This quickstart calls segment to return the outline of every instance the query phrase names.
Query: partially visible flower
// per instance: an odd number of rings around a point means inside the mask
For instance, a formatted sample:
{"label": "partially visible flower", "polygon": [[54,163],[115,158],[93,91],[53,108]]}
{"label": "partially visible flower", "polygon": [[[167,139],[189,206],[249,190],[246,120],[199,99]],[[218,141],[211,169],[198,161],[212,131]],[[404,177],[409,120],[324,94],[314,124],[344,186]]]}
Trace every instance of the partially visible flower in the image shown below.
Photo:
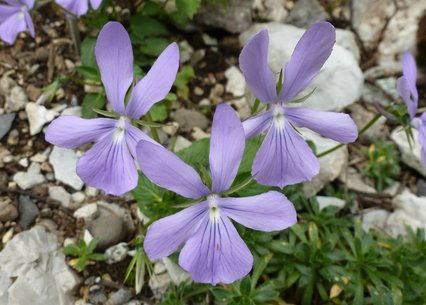
{"label": "partially visible flower", "polygon": [[36,36],[33,22],[29,13],[29,11],[33,8],[35,0],[4,0],[5,4],[0,4],[0,39],[4,41],[9,44],[13,44],[15,41],[18,34],[25,31],[29,30],[32,37]]}
{"label": "partially visible flower", "polygon": [[254,94],[261,102],[270,106],[269,110],[246,120],[243,124],[247,139],[268,130],[267,134],[253,162],[252,175],[257,182],[265,185],[282,187],[312,179],[318,173],[320,168],[319,161],[303,138],[298,133],[295,127],[306,127],[322,135],[343,143],[349,143],[355,141],[358,135],[357,127],[351,118],[346,114],[320,111],[294,106],[290,104],[309,84],[318,73],[323,65],[330,55],[335,41],[335,29],[329,22],[318,22],[308,29],[297,44],[290,60],[284,69],[284,81],[282,90],[278,96],[276,89],[276,84],[274,75],[267,63],[269,38],[268,32],[264,30],[255,35],[244,47],[239,57],[240,67],[246,79]]}
{"label": "partially visible flower", "polygon": [[[59,5],[65,8],[65,9],[79,17],[86,14],[88,12],[89,8],[89,0],[55,0]],[[90,0],[90,4],[93,9],[96,10],[98,9],[102,2],[102,0]]]}
{"label": "partially visible flower", "polygon": [[66,148],[75,148],[91,142],[97,143],[79,159],[77,165],[77,173],[83,181],[112,195],[121,195],[135,187],[138,180],[138,174],[134,161],[136,145],[142,139],[156,143],[139,129],[131,125],[131,119],[137,119],[146,114],[155,103],[165,98],[169,92],[175,79],[179,63],[179,52],[177,44],[173,43],[165,49],[142,80],[137,83],[126,107],[125,102],[126,94],[134,79],[133,74],[133,53],[130,38],[123,26],[116,22],[108,22],[100,32],[96,45],[95,54],[108,100],[115,112],[121,116],[118,120],[107,118],[85,119],[74,116],[61,116],[50,124],[46,132],[46,140],[55,145]]}
{"label": "partially visible flower", "polygon": [[274,191],[251,197],[233,198],[220,196],[231,188],[236,175],[245,149],[245,137],[242,125],[234,110],[225,103],[216,108],[211,132],[209,161],[212,183],[211,189],[204,185],[200,177],[195,170],[165,148],[142,140],[137,146],[137,160],[143,173],[154,183],[188,198],[203,200],[199,203],[177,213],[154,222],[148,229],[144,242],[145,251],[152,260],[165,257],[176,251],[181,245],[185,244],[180,253],[179,264],[190,273],[194,281],[215,285],[220,282],[230,283],[248,274],[252,268],[253,258],[248,248],[236,230],[230,219],[252,229],[263,231],[283,230],[297,223],[297,215],[293,204],[281,193]]}
{"label": "partially visible flower", "polygon": [[406,51],[403,57],[402,63],[403,69],[403,74],[397,81],[397,89],[399,94],[405,103],[407,107],[408,112],[411,118],[411,126],[419,131],[419,143],[422,147],[421,152],[421,158],[423,166],[426,168],[426,113],[422,113],[419,117],[415,117],[418,107],[418,93],[416,85],[417,73],[417,69],[415,60],[410,52]]}

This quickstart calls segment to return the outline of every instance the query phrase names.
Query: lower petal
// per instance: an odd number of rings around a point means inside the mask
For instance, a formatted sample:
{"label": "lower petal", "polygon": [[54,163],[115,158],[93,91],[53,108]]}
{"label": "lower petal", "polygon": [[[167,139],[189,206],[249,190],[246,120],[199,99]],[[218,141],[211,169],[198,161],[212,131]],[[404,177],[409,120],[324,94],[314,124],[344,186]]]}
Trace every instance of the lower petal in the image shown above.
{"label": "lower petal", "polygon": [[114,130],[106,135],[81,157],[77,164],[77,173],[84,182],[93,187],[101,189],[107,194],[119,196],[131,190],[136,187],[138,179],[138,173],[133,159],[127,146],[126,141],[122,140],[117,142],[114,138]]}
{"label": "lower petal", "polygon": [[247,139],[260,134],[268,128],[271,122],[272,115],[272,111],[267,111],[265,112],[257,115],[248,119],[243,122],[243,126],[245,133]]}
{"label": "lower petal", "polygon": [[141,130],[127,122],[125,122],[126,138],[127,144],[133,157],[136,158],[136,145],[137,145],[139,141],[144,140],[155,144],[159,144],[158,143],[147,135]]}
{"label": "lower petal", "polygon": [[253,162],[252,175],[257,182],[264,185],[275,186],[282,188],[287,185],[291,185],[310,180],[319,173],[320,167],[319,161],[303,138],[299,135],[289,123],[285,122],[284,128],[277,128],[273,123]]}
{"label": "lower petal", "polygon": [[190,273],[195,282],[204,283],[208,283],[214,285],[221,282],[227,284],[231,283],[247,275],[251,270],[253,263],[253,258],[248,248],[229,219],[225,216],[219,218],[217,222],[210,221],[208,217],[200,224],[195,235],[188,240],[181,252],[179,258],[179,263],[184,269]]}
{"label": "lower petal", "polygon": [[27,25],[28,28],[30,33],[33,38],[35,37],[35,31],[34,24],[32,20],[31,15],[27,12],[25,12],[25,18]]}
{"label": "lower petal", "polygon": [[102,0],[91,0],[91,5],[94,10],[97,10],[101,4],[102,2]]}
{"label": "lower petal", "polygon": [[21,32],[22,32],[26,31],[27,25],[26,26],[25,16],[20,12],[11,16],[2,23],[0,25],[0,38],[9,44],[13,44],[15,42],[17,35]]}

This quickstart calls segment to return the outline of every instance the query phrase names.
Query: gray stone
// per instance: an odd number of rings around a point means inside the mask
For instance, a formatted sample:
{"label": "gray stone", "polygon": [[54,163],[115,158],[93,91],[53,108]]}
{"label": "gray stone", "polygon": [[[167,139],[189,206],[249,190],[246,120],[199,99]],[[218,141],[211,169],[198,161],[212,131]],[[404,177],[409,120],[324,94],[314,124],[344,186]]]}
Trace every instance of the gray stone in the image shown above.
{"label": "gray stone", "polygon": [[382,209],[367,209],[369,210],[364,210],[362,213],[362,224],[364,231],[368,231],[372,229],[378,230],[382,230],[385,228],[388,217],[389,219],[390,212],[386,210]]}
{"label": "gray stone", "polygon": [[6,114],[0,115],[0,140],[8,133],[11,128],[11,127],[16,115],[15,113],[9,113],[11,114]]}
{"label": "gray stone", "polygon": [[5,101],[5,108],[10,112],[15,112],[23,109],[28,102],[28,98],[26,93],[23,88],[16,84],[17,83],[6,74],[0,79],[0,94],[4,95]]}
{"label": "gray stone", "polygon": [[58,181],[62,182],[72,187],[77,190],[81,190],[84,184],[82,180],[78,176],[76,172],[76,168],[77,156],[73,150],[57,147],[55,145],[49,157],[49,163],[53,166],[55,177]]}
{"label": "gray stone", "polygon": [[339,180],[346,184],[348,188],[348,189],[364,193],[372,194],[376,194],[377,192],[375,188],[369,185],[364,182],[361,175],[355,168],[351,167],[349,167],[347,171],[342,172],[340,176],[339,175]]}
{"label": "gray stone", "polygon": [[89,297],[89,301],[95,305],[100,305],[105,304],[106,300],[107,302],[107,297],[104,292],[100,291],[96,291],[92,293],[90,293]]}
{"label": "gray stone", "polygon": [[97,204],[95,203],[92,203],[84,205],[75,211],[73,215],[76,219],[83,219],[87,222],[89,222],[97,217],[99,213]]}
{"label": "gray stone", "polygon": [[351,31],[350,30],[336,29],[336,44],[340,45],[353,54],[358,63],[360,62],[360,49],[357,43],[355,34]]}
{"label": "gray stone", "polygon": [[220,1],[205,1],[200,8],[194,19],[195,19],[197,23],[210,27],[224,29],[231,33],[240,33],[248,28],[252,22],[251,13],[253,0],[228,0],[225,7]]}
{"label": "gray stone", "polygon": [[224,74],[227,80],[225,90],[230,93],[234,96],[237,97],[244,96],[246,83],[245,80],[244,76],[240,70],[235,66],[231,66],[226,70]]}
{"label": "gray stone", "polygon": [[40,211],[39,210],[38,206],[27,196],[20,196],[19,199],[19,217],[18,224],[25,230],[31,225],[33,224]]}
{"label": "gray stone", "polygon": [[80,117],[82,113],[82,107],[80,106],[73,106],[75,107],[70,107],[65,109],[61,114],[64,115],[71,115],[78,116]]}
{"label": "gray stone", "polygon": [[107,299],[106,305],[121,305],[128,301],[132,298],[132,294],[128,289],[122,288],[117,291],[111,294],[111,295],[108,300]]}
{"label": "gray stone", "polygon": [[421,179],[418,179],[416,184],[417,188],[417,196],[426,196],[426,182],[425,180],[420,178]]}
{"label": "gray stone", "polygon": [[29,168],[27,172],[18,172],[13,176],[13,180],[17,183],[20,188],[24,190],[29,189],[35,186],[44,182],[45,182],[45,178],[40,172],[41,168],[39,164],[35,163],[32,163]]}
{"label": "gray stone", "polygon": [[295,4],[291,11],[286,19],[286,23],[294,25],[298,27],[306,28],[310,26],[314,23],[320,21],[325,20],[329,18],[329,16],[325,10],[320,4],[317,0],[298,0]]}
{"label": "gray stone", "polygon": [[[316,109],[328,111],[340,111],[349,105],[358,100],[361,95],[364,80],[362,72],[354,55],[344,47],[336,44],[331,55],[319,73],[305,91],[300,96],[306,95],[314,89],[317,88],[311,97],[303,103],[304,106]],[[275,23],[267,23],[263,24],[255,24],[246,31],[240,35],[239,39],[242,46],[255,34],[263,29],[267,29],[270,37],[268,62],[275,75],[278,77],[280,71],[289,60],[297,43],[302,36],[305,30],[291,25]],[[249,94],[246,99],[250,101],[253,99]]]}
{"label": "gray stone", "polygon": [[45,124],[51,122],[55,117],[59,115],[59,113],[53,110],[48,110],[43,105],[39,105],[33,102],[27,103],[25,108],[30,128],[30,135],[35,135],[39,133],[42,129]]}
{"label": "gray stone", "polygon": [[104,249],[120,242],[125,238],[127,233],[122,220],[118,215],[112,214],[101,216],[93,221],[90,225],[89,230],[92,236],[101,238],[97,246],[98,249]]}
{"label": "gray stone", "polygon": [[342,209],[345,205],[345,201],[339,198],[334,197],[322,196],[316,196],[317,201],[319,206],[320,211],[321,210],[329,206],[334,206],[340,208],[338,209]]}
{"label": "gray stone", "polygon": [[117,263],[125,259],[129,251],[127,243],[120,243],[109,248],[105,251],[105,255],[107,264],[112,264]]}
{"label": "gray stone", "polygon": [[18,216],[18,211],[16,207],[13,204],[10,198],[6,197],[0,197],[0,222],[6,222],[15,220]]}
{"label": "gray stone", "polygon": [[181,108],[176,111],[175,115],[175,119],[178,123],[181,128],[188,131],[192,129],[194,127],[198,127],[202,129],[204,129],[208,127],[209,122],[207,118],[202,114],[199,112],[194,110],[190,110]]}
{"label": "gray stone", "polygon": [[254,0],[252,10],[252,14],[253,20],[260,21],[268,21],[283,22],[288,14],[287,10],[285,8],[282,0]]}
{"label": "gray stone", "polygon": [[71,199],[71,195],[61,186],[50,186],[48,189],[48,191],[50,198],[57,201],[61,203],[62,206],[66,208],[70,208]]}
{"label": "gray stone", "polygon": [[[366,124],[372,120],[375,114],[371,112],[366,109],[361,105],[357,103],[354,103],[347,108],[351,111],[351,116],[354,121],[359,129],[363,128]],[[360,137],[366,139],[371,139],[384,138],[389,135],[389,131],[386,125],[386,118],[382,116]]]}
{"label": "gray stone", "polygon": [[[7,290],[0,290],[1,299],[7,299],[9,303],[1,303],[12,305],[68,305],[73,304],[73,291],[78,283],[78,279],[74,273],[70,270],[65,261],[65,257],[59,246],[55,235],[47,232],[42,226],[35,226],[34,228],[16,235],[4,248],[0,253],[0,282],[5,286],[9,286]],[[13,279],[13,284],[12,281],[7,282],[7,278]],[[8,285],[4,285],[5,281]]]}

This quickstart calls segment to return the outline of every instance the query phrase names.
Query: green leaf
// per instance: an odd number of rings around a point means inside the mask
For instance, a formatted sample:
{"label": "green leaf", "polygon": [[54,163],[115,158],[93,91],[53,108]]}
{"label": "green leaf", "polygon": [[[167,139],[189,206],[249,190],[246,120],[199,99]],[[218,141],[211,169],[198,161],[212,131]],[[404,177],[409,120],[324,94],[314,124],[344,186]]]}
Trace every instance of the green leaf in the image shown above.
{"label": "green leaf", "polygon": [[177,88],[177,92],[179,96],[185,99],[187,99],[189,95],[189,90],[188,85],[190,80],[195,77],[195,73],[193,68],[192,67],[187,65],[181,68],[177,75],[174,85]]}
{"label": "green leaf", "polygon": [[68,255],[75,256],[80,256],[82,252],[82,250],[75,244],[68,244],[64,249],[64,253]]}
{"label": "green leaf", "polygon": [[159,122],[163,121],[167,119],[169,114],[169,102],[167,101],[161,101],[161,102],[154,104],[151,108],[149,112],[153,121],[155,122]]}
{"label": "green leaf", "polygon": [[84,66],[96,68],[97,66],[94,50],[95,50],[96,40],[95,38],[90,37],[86,37],[82,42],[80,47],[81,57],[82,66]]}
{"label": "green leaf", "polygon": [[210,145],[210,138],[205,138],[200,140],[192,142],[191,146],[177,152],[177,155],[185,162],[199,169],[201,166],[208,167],[208,160]]}
{"label": "green leaf", "polygon": [[240,166],[238,173],[247,173],[251,172],[251,171],[253,160],[262,142],[262,137],[256,137],[246,141],[246,145],[243,157]]}
{"label": "green leaf", "polygon": [[86,79],[92,80],[97,82],[101,82],[101,80],[99,72],[96,68],[88,66],[79,66],[75,67],[75,69],[78,73]]}
{"label": "green leaf", "polygon": [[155,38],[148,38],[144,39],[144,43],[140,46],[140,51],[144,54],[151,56],[156,57],[161,54],[161,53],[169,44],[170,43],[168,39],[157,37],[153,37]]}
{"label": "green leaf", "polygon": [[254,291],[258,281],[263,272],[270,261],[273,255],[274,254],[269,254],[263,257],[256,257],[252,275],[251,278],[251,289],[252,293]]}
{"label": "green leaf", "polygon": [[82,103],[82,117],[85,118],[94,118],[97,116],[95,111],[93,110],[96,109],[100,109],[104,108],[106,102],[104,96],[100,94],[96,93],[89,93],[85,95],[85,96]]}
{"label": "green leaf", "polygon": [[104,254],[100,253],[93,253],[88,256],[88,257],[90,260],[99,261],[104,261],[106,258]]}
{"label": "green leaf", "polygon": [[315,91],[316,89],[315,87],[311,92],[307,94],[307,95],[295,100],[293,100],[289,103],[301,103],[308,99]]}
{"label": "green leaf", "polygon": [[182,12],[183,14],[189,18],[192,18],[198,10],[200,6],[201,2],[201,0],[176,0],[176,4],[178,11]]}
{"label": "green leaf", "polygon": [[119,115],[114,112],[107,111],[98,109],[93,109],[94,113],[95,111],[96,113],[106,117],[113,118],[118,118],[121,116]]}
{"label": "green leaf", "polygon": [[[151,208],[154,204],[160,209],[159,204],[163,202],[163,198],[166,191],[153,183],[141,173],[140,173],[137,187],[133,191],[132,189],[132,194],[137,202],[139,208],[146,216],[151,218],[155,216],[157,211]],[[162,211],[163,214],[168,212],[170,208],[169,206],[167,211]]]}
{"label": "green leaf", "polygon": [[130,31],[133,39],[131,40],[135,43],[139,43],[143,45],[147,37],[151,37],[166,36],[170,34],[168,28],[161,22],[156,19],[146,16],[139,15],[131,17],[130,26]]}

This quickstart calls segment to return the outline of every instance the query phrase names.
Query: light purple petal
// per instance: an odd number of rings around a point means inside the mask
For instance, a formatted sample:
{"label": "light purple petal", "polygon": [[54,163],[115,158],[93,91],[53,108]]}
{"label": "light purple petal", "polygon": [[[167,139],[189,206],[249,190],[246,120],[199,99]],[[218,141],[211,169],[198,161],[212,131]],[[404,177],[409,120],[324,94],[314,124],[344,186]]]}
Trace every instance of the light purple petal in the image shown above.
{"label": "light purple petal", "polygon": [[206,202],[201,202],[172,215],[153,222],[148,229],[144,242],[144,248],[150,259],[157,259],[165,257],[173,253],[194,234],[198,227],[201,219],[205,218],[208,211],[208,207]]}
{"label": "light purple petal", "polygon": [[21,7],[22,5],[21,1],[19,0],[2,0],[6,3],[10,4],[12,6]]}
{"label": "light purple petal", "polygon": [[221,104],[216,107],[216,111],[213,119],[210,143],[210,148],[209,161],[212,178],[212,192],[217,193],[221,193],[226,191],[230,188],[237,173],[245,148],[245,133],[242,124],[235,111],[229,106],[225,104]]}
{"label": "light purple petal", "polygon": [[426,149],[422,148],[421,151],[421,161],[424,168],[426,168]]}
{"label": "light purple petal", "polygon": [[133,157],[136,159],[136,147],[139,142],[139,141],[143,140],[151,142],[159,145],[158,143],[147,135],[141,130],[127,122],[125,122],[125,127],[126,135],[125,133],[127,144]]}
{"label": "light purple petal", "polygon": [[91,186],[102,190],[107,194],[120,196],[136,187],[138,179],[138,175],[136,166],[125,141],[123,137],[119,141],[117,138],[117,128],[103,137],[77,161],[77,174],[85,183]]}
{"label": "light purple petal", "polygon": [[310,180],[319,173],[320,167],[318,160],[310,148],[304,140],[293,128],[288,122],[285,122],[284,128],[277,128],[273,123],[253,162],[252,175],[257,182],[264,185],[275,186],[282,188],[287,185],[290,185]]}
{"label": "light purple petal", "polygon": [[288,101],[292,100],[309,85],[312,80],[318,73],[330,55],[336,39],[335,29],[330,23],[322,21],[314,24],[307,30],[297,44],[289,62],[287,64],[284,71],[284,81],[282,90],[280,94],[280,99],[283,101]]}
{"label": "light purple petal", "polygon": [[117,122],[116,120],[106,118],[84,119],[74,116],[69,116],[63,115],[51,122],[46,131],[45,136],[46,141],[57,146],[70,149],[79,147],[87,143],[93,142],[98,140],[112,130]]}
{"label": "light purple petal", "polygon": [[254,94],[261,102],[266,103],[277,101],[276,84],[273,73],[268,65],[268,52],[269,38],[267,30],[262,30],[253,37],[243,48],[239,57],[239,64],[247,82]]}
{"label": "light purple petal", "polygon": [[66,9],[70,12],[78,16],[79,17],[86,14],[87,13],[89,8],[88,4],[88,0],[55,0],[57,3]]}
{"label": "light purple petal", "polygon": [[131,99],[126,109],[126,115],[136,119],[138,119],[149,111],[150,108],[156,103],[164,99],[168,94],[175,80],[179,64],[179,49],[176,43],[171,43],[160,55],[147,74],[134,88]]}
{"label": "light purple petal", "polygon": [[95,49],[95,53],[101,76],[105,89],[107,97],[115,112],[123,115],[125,106],[124,104],[126,94],[133,80],[133,54],[131,42],[128,34],[124,27],[119,22],[108,22],[101,31],[98,37]]}
{"label": "light purple petal", "polygon": [[411,118],[414,118],[416,114],[417,110],[417,102],[412,99],[406,78],[402,75],[397,81],[397,90],[399,94],[405,103],[407,107],[408,112]]}
{"label": "light purple petal", "polygon": [[97,10],[101,4],[102,2],[102,0],[90,0],[91,5],[94,10]]}
{"label": "light purple petal", "polygon": [[414,101],[415,101],[417,105],[418,98],[418,93],[416,84],[417,74],[417,69],[415,60],[411,53],[408,51],[406,51],[403,57],[402,66],[403,64],[403,74],[407,82],[407,84]]}
{"label": "light purple petal", "polygon": [[219,203],[220,208],[224,210],[227,216],[231,218],[235,221],[249,228],[257,230],[269,232],[272,231],[283,230],[297,223],[297,213],[293,204],[281,193],[274,191],[270,191],[260,195],[250,197],[234,198],[221,198],[217,199]]}
{"label": "light purple petal", "polygon": [[35,30],[33,22],[31,17],[29,13],[27,12],[25,12],[25,18],[27,25],[28,29],[30,33],[33,38],[35,37]]}
{"label": "light purple petal", "polygon": [[25,15],[19,12],[10,16],[9,18],[3,21],[0,25],[0,38],[4,41],[9,44],[13,44],[15,41],[18,34],[22,32],[26,31],[26,26]]}
{"label": "light purple petal", "polygon": [[247,139],[259,135],[267,129],[270,125],[272,121],[272,110],[271,110],[264,112],[250,118],[249,118],[243,122],[243,126],[245,133]]}
{"label": "light purple petal", "polygon": [[298,127],[306,127],[326,137],[345,144],[353,142],[358,138],[358,130],[356,125],[348,114],[321,111],[300,107],[285,107],[285,115],[292,123]]}
{"label": "light purple petal", "polygon": [[21,9],[18,7],[9,6],[0,4],[0,23],[4,22],[5,20],[9,18],[13,15],[19,13]]}
{"label": "light purple petal", "polygon": [[187,241],[180,254],[179,259],[179,263],[183,269],[189,272],[195,282],[204,283],[208,283],[214,285],[221,282],[227,284],[231,283],[247,275],[251,270],[253,263],[253,258],[251,253],[233,225],[227,217],[219,217],[217,222],[212,221],[206,216],[199,226],[194,236]]}
{"label": "light purple petal", "polygon": [[154,183],[162,187],[177,193],[187,198],[198,199],[203,197],[210,193],[209,189],[205,186],[197,172],[190,166],[185,163],[173,153],[161,146],[147,141],[140,141],[136,148],[137,161],[143,173]]}

